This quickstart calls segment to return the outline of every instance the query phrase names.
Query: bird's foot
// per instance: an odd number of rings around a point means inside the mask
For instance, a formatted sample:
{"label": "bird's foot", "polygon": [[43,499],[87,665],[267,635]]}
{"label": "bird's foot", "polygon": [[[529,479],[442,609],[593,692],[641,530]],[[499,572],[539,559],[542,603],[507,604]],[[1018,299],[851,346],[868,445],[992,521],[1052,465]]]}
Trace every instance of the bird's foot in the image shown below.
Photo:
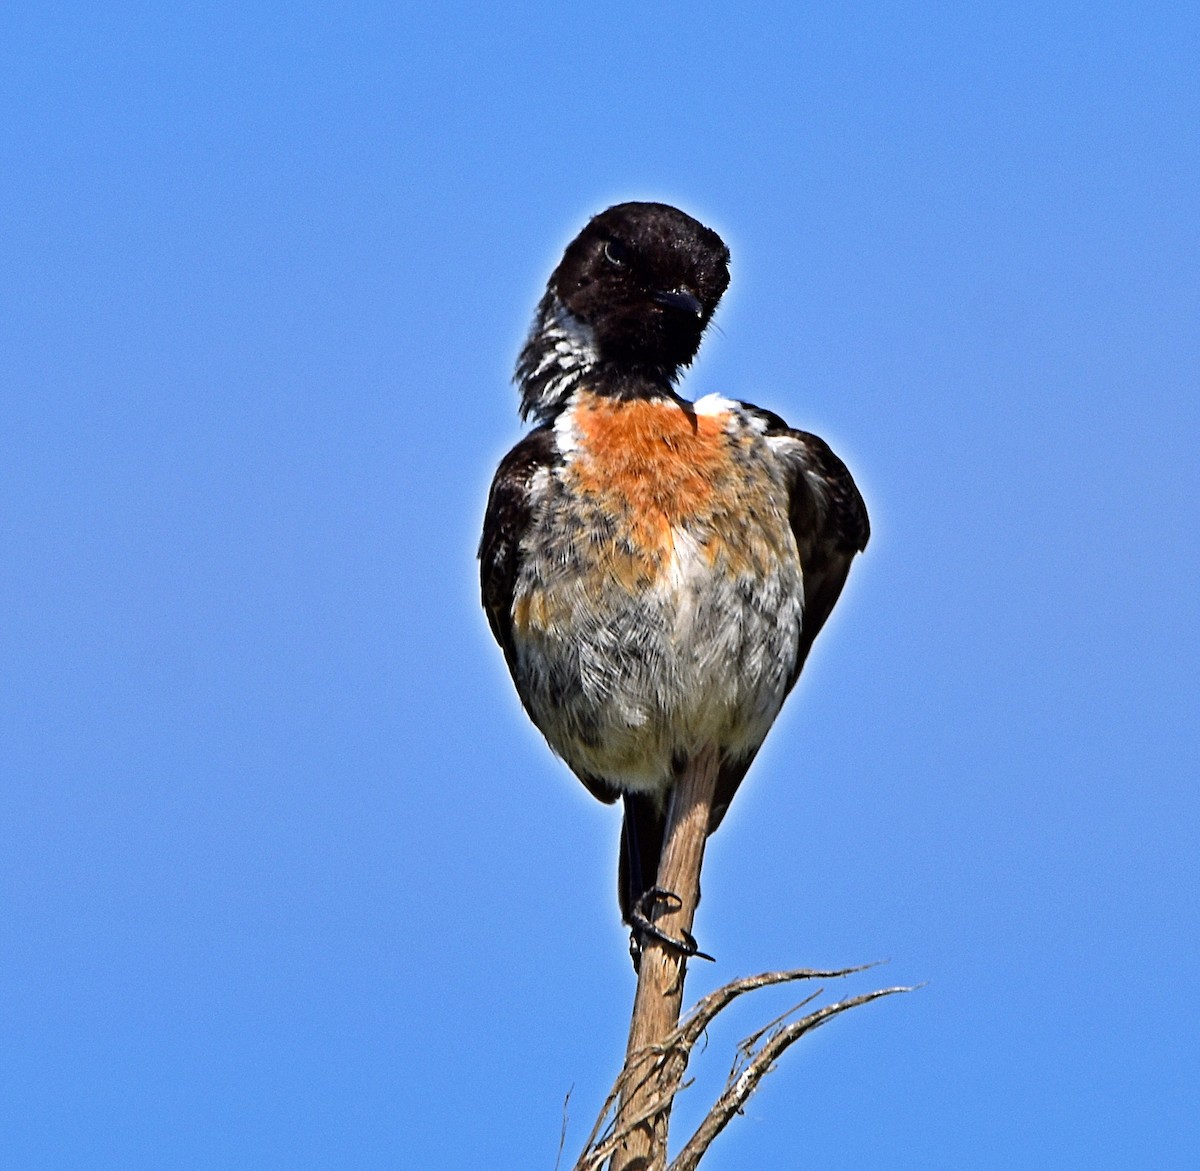
{"label": "bird's foot", "polygon": [[635,970],[639,970],[644,941],[648,938],[655,940],[685,957],[714,961],[714,957],[699,950],[696,940],[688,930],[680,929],[680,938],[671,935],[657,926],[653,919],[657,910],[676,911],[682,906],[682,900],[674,892],[655,886],[646,890],[633,906],[629,919],[631,930],[630,951]]}

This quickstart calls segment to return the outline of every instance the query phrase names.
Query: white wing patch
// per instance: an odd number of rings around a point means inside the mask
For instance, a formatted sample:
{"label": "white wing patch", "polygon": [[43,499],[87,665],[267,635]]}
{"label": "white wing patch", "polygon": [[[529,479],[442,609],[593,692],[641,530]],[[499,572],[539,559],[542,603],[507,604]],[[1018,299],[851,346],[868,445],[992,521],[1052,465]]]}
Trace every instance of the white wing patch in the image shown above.
{"label": "white wing patch", "polygon": [[738,404],[718,394],[714,393],[702,397],[693,403],[693,409],[697,415],[717,416],[738,410]]}

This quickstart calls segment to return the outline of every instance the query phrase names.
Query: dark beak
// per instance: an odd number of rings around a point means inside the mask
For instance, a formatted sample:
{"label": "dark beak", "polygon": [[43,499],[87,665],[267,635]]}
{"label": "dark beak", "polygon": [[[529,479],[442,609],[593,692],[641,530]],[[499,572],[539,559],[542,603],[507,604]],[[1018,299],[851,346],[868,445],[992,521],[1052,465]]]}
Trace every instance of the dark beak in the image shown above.
{"label": "dark beak", "polygon": [[665,308],[691,314],[697,317],[703,317],[703,306],[694,294],[683,288],[679,288],[668,291],[657,291],[652,294],[652,300],[657,304]]}

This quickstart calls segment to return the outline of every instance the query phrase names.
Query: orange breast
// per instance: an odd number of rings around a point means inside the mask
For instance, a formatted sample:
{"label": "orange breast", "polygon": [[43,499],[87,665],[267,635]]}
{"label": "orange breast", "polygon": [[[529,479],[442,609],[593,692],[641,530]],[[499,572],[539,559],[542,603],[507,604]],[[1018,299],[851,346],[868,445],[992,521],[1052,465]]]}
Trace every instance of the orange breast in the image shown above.
{"label": "orange breast", "polygon": [[634,508],[661,511],[671,522],[685,521],[710,503],[714,483],[729,466],[729,452],[722,418],[709,415],[699,415],[668,401],[622,401],[590,396],[581,401],[573,416],[580,440],[580,457],[574,468],[580,490],[599,492],[614,490],[627,498]]}
{"label": "orange breast", "polygon": [[627,557],[642,564],[627,564],[618,576],[654,577],[672,546],[672,529],[709,518],[731,470],[729,446],[722,418],[694,413],[670,401],[625,401],[589,396],[580,400],[573,417],[578,442],[577,457],[571,462],[570,477],[574,490],[591,498],[608,515],[619,519]]}

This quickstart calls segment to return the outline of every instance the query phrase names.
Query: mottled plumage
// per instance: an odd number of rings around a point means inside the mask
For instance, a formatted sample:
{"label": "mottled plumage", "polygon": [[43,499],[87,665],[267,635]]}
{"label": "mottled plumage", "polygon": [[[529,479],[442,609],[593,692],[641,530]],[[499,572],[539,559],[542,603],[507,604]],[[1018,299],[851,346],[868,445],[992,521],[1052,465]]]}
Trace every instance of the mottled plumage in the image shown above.
{"label": "mottled plumage", "polygon": [[680,369],[689,364],[728,281],[728,251],[715,233],[665,204],[621,204],[592,219],[556,268],[517,366],[523,413],[536,426],[503,460],[492,485],[480,551],[483,603],[525,708],[552,747],[599,800],[626,799],[620,891],[624,916],[656,876],[666,796],[681,764],[709,743],[719,746],[722,764],[710,829],[714,831],[782,705],[869,534],[865,507],[847,470],[824,442],[755,407],[711,395],[689,404],[673,390]]}

